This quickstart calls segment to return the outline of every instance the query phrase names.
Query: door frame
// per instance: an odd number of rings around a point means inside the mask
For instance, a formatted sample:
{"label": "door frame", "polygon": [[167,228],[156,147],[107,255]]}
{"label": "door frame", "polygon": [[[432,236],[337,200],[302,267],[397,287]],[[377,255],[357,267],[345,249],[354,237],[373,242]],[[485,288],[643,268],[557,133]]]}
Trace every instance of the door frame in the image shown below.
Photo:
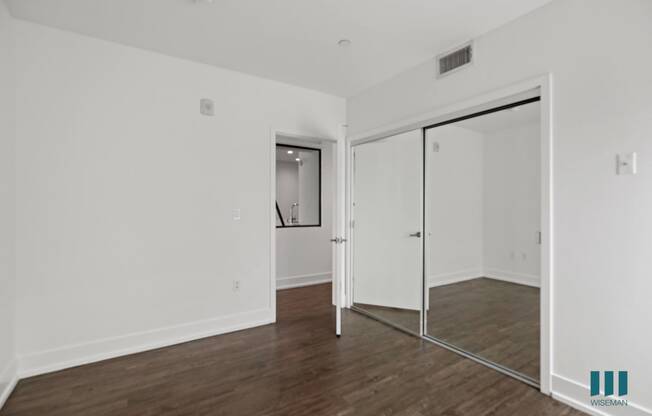
{"label": "door frame", "polygon": [[[345,146],[346,126],[341,125],[337,137],[332,138],[326,135],[322,137],[306,132],[298,132],[291,129],[270,128],[269,152],[270,170],[270,197],[269,201],[270,235],[270,256],[269,273],[270,277],[269,294],[269,301],[272,317],[272,322],[276,322],[277,318],[276,298],[277,294],[276,251],[276,215],[276,151],[277,137],[281,136],[293,140],[318,144],[325,143],[332,145],[332,184],[334,191],[332,195],[332,237],[345,235],[345,222],[344,207],[346,202],[345,183]],[[337,309],[337,320],[336,333],[339,337],[341,331],[341,308],[344,303],[344,291],[343,284],[338,281],[344,281],[345,263],[345,250],[342,244],[338,244],[332,249],[333,262],[332,266],[333,302]],[[320,204],[323,199],[321,193],[325,190],[320,185]],[[340,258],[339,262],[335,263],[335,258]],[[321,163],[320,165],[320,181],[321,177]],[[335,270],[336,266],[340,270]]]}
{"label": "door frame", "polygon": [[[540,371],[539,390],[548,396],[552,391],[553,334],[554,323],[553,318],[554,252],[554,231],[553,227],[554,209],[554,197],[553,168],[554,164],[553,143],[553,77],[550,72],[488,92],[483,93],[448,106],[443,106],[427,113],[347,137],[347,239],[351,236],[352,169],[351,158],[353,145],[380,139],[404,132],[425,127],[499,106],[499,102],[519,101],[518,96],[526,96],[537,89],[540,97],[541,149],[541,228],[542,238],[541,245],[540,340]],[[347,245],[346,306],[352,308],[352,244]]]}

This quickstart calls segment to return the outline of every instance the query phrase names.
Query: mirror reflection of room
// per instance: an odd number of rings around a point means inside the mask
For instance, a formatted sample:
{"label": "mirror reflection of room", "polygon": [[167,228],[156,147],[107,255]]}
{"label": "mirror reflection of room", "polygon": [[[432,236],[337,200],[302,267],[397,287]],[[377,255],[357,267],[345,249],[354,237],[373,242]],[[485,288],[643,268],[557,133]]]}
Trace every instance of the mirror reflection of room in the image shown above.
{"label": "mirror reflection of room", "polygon": [[539,377],[539,350],[540,224],[541,188],[539,102],[534,102],[493,113],[426,130],[426,260],[428,289],[426,295],[427,313],[426,334],[432,337],[537,381]]}
{"label": "mirror reflection of room", "polygon": [[321,153],[320,149],[297,146],[277,144],[276,149],[276,227],[319,226],[321,222],[320,193],[320,177]]}

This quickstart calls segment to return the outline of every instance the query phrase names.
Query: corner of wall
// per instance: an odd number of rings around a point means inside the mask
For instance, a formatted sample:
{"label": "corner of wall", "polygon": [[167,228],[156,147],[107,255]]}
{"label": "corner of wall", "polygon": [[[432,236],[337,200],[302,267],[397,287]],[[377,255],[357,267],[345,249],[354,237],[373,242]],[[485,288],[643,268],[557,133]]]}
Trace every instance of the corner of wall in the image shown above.
{"label": "corner of wall", "polygon": [[14,357],[14,359],[10,361],[7,367],[0,371],[0,380],[7,380],[4,382],[0,382],[0,410],[2,408],[13,391],[18,381],[17,368],[17,361]]}
{"label": "corner of wall", "polygon": [[0,313],[0,352],[0,407],[1,409],[17,384],[16,335],[16,283],[15,194],[15,147],[16,137],[15,124],[16,102],[15,91],[16,87],[14,57],[15,53],[14,22],[5,2],[0,1],[0,59],[3,63],[0,73],[0,90],[5,92],[0,97],[0,174],[0,267],[0,305],[2,309]]}

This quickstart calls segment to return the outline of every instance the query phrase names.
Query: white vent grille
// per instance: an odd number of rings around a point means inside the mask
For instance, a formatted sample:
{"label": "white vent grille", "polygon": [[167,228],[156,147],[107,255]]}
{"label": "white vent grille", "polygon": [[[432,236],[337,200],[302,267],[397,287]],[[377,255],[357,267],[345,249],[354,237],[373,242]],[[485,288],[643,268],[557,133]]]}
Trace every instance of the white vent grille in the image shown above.
{"label": "white vent grille", "polygon": [[472,44],[467,44],[451,52],[446,53],[437,57],[437,73],[438,77],[443,76],[467,66],[472,62],[473,55]]}

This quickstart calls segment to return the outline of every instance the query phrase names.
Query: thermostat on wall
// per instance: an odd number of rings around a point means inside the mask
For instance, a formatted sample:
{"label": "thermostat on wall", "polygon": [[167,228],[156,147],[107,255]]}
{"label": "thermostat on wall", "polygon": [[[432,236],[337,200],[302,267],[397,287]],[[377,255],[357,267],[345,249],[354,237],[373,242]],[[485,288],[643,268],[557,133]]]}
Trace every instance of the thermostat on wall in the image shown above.
{"label": "thermostat on wall", "polygon": [[214,116],[214,104],[213,100],[205,98],[204,98],[200,100],[200,113],[203,115],[210,116]]}

